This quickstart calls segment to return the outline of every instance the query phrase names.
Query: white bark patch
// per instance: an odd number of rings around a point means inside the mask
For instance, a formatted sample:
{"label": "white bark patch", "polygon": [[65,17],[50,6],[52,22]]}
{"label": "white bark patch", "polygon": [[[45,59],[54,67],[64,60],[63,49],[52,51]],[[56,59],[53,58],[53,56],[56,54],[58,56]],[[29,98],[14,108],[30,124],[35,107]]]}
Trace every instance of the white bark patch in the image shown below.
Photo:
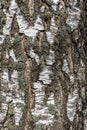
{"label": "white bark patch", "polygon": [[12,48],[9,53],[9,54],[12,58],[14,61],[15,62],[19,61],[17,60],[14,52]]}
{"label": "white bark patch", "polygon": [[52,121],[53,115],[49,114],[45,115],[44,113],[44,116],[48,116],[47,115],[49,116],[48,120],[38,120],[40,121],[35,124],[41,124],[48,125],[54,122]]}
{"label": "white bark patch", "polygon": [[46,60],[46,64],[49,65],[53,65],[53,64],[55,61],[54,56],[55,58],[54,53],[54,51],[50,50],[49,53],[49,55]]}
{"label": "white bark patch", "polygon": [[[35,106],[33,110],[32,108],[32,115],[37,118],[39,119],[37,121],[36,124],[43,124],[48,125],[52,123],[53,122],[53,118],[54,116],[49,113],[48,107],[47,107],[43,105],[44,103],[44,97],[45,93],[44,90],[45,86],[43,85],[38,81],[39,82],[35,82],[34,85],[34,87],[35,91],[34,89],[35,95]],[[50,103],[50,104],[54,102],[53,101],[51,102]],[[52,97],[51,95],[50,100]]]}
{"label": "white bark patch", "polygon": [[67,108],[67,114],[70,121],[73,121],[76,111],[76,105],[78,97],[78,94],[77,89],[75,90],[71,93],[70,93],[68,97]]}
{"label": "white bark patch", "polygon": [[45,6],[41,6],[40,11],[43,13],[45,10]]}
{"label": "white bark patch", "polygon": [[85,73],[85,66],[83,67],[79,67],[78,74],[79,81],[80,80],[85,81],[86,80]]}
{"label": "white bark patch", "polygon": [[73,74],[69,74],[71,84],[74,84],[75,79]]}
{"label": "white bark patch", "polygon": [[53,44],[54,40],[54,36],[51,32],[47,31],[46,33],[47,37],[47,42],[48,40],[49,44]]}
{"label": "white bark patch", "polygon": [[85,67],[85,65],[83,61],[82,62],[82,58],[80,62],[80,63],[82,67],[86,68]]}
{"label": "white bark patch", "polygon": [[23,33],[27,36],[34,38],[35,38],[38,32],[38,30],[44,30],[44,28],[42,24],[42,22],[39,16],[37,16],[37,19],[34,25],[35,26],[28,26],[28,24],[24,19],[22,15],[21,16],[20,11],[18,8],[17,16],[17,20],[19,27],[20,30],[19,31]]}
{"label": "white bark patch", "polygon": [[[2,87],[6,86],[6,88],[9,81],[8,72],[8,70],[6,69],[4,69],[2,74],[1,75],[1,85]],[[4,100],[2,104],[1,102],[1,106],[0,110],[1,108],[0,115],[0,122],[3,121],[6,115],[8,108],[8,106],[6,102]],[[0,92],[0,96],[4,97],[6,100],[7,96],[6,98],[6,93],[2,91]]]}
{"label": "white bark patch", "polygon": [[23,16],[22,16],[20,11],[18,7],[17,16],[17,20],[19,27],[19,31],[23,33],[24,33],[25,29],[26,31],[28,27],[28,24],[25,20]]}
{"label": "white bark patch", "polygon": [[3,35],[0,35],[0,45],[4,43],[3,42],[5,38]]}
{"label": "white bark patch", "polygon": [[38,14],[36,21],[34,25],[34,29],[40,30],[44,30],[44,27],[41,19],[39,15]]}
{"label": "white bark patch", "polygon": [[[23,16],[21,15],[20,10],[18,6],[15,1],[16,0],[12,0],[11,3],[9,10],[9,12],[7,12],[4,10],[5,13],[7,18],[6,24],[3,29],[3,34],[5,35],[9,35],[11,27],[12,19],[13,18],[15,13],[16,13],[17,20],[19,27],[19,32],[23,33],[27,36],[34,38],[35,38],[38,31],[40,30],[44,30],[44,28],[41,20],[39,15],[38,14],[37,19],[34,25],[35,26],[29,26],[27,22],[25,20]],[[36,88],[35,97],[35,109],[31,111],[34,116],[37,115],[41,115],[41,119],[37,122],[37,124],[41,123],[42,124],[51,124],[53,121],[53,115],[50,114],[48,108],[44,106],[42,106],[44,98],[44,94],[45,94],[43,86],[39,81],[38,83],[34,84],[34,88]],[[17,79],[18,77],[17,71],[14,70],[12,75],[11,76],[11,84],[9,80],[9,79],[4,81],[7,83],[9,82],[8,86],[11,92],[14,91],[16,95],[15,96],[10,93],[4,95],[7,96],[6,102],[7,101],[13,101],[15,113],[15,121],[16,125],[19,125],[19,122],[21,118],[22,114],[21,108],[17,108],[16,105],[17,103],[21,103],[24,104],[24,103],[20,96],[21,95],[19,91],[19,87]],[[43,84],[47,84],[46,85],[51,83],[50,75],[52,74],[51,67],[49,66],[44,66],[41,73],[40,72],[39,80],[43,82]],[[52,65],[54,62],[54,52],[51,50],[50,49],[48,59],[47,57],[46,61],[48,65]],[[47,36],[48,41],[50,45],[53,44],[54,38],[53,34],[51,32],[47,32],[49,36]],[[36,61],[38,65],[39,63],[39,57],[34,52],[30,52],[30,54]],[[54,19],[54,18],[51,21],[51,26],[50,31],[51,29],[54,33],[56,30]],[[10,50],[10,55],[14,61],[17,61],[13,50]],[[51,99],[53,100],[53,96],[52,94],[49,98],[48,104],[53,104],[53,101],[52,102],[50,101]],[[40,89],[42,90],[39,90]],[[45,118],[47,119],[44,119]]]}
{"label": "white bark patch", "polygon": [[52,45],[54,42],[54,38],[57,31],[57,25],[55,24],[54,15],[51,19],[50,31],[46,31],[47,40],[50,45]]}
{"label": "white bark patch", "polygon": [[[51,76],[53,72],[52,73],[52,69],[51,67],[55,61],[55,59],[54,50],[53,52],[51,48],[49,51],[49,55],[46,58],[46,65],[43,66],[45,67],[43,67],[41,72],[40,72],[38,81],[33,84],[34,85],[35,101],[35,106],[33,110],[32,108],[32,115],[33,115],[35,119],[36,125],[40,124],[44,125],[48,125],[53,123],[53,120],[54,116],[52,114],[51,115],[49,110],[48,107],[44,106],[44,102],[45,90],[45,85],[47,85],[51,84],[52,81],[50,76]],[[55,32],[57,32],[57,27],[54,20],[54,17],[52,17],[51,22],[50,29],[51,30],[46,32],[47,40],[50,46],[54,43],[54,40]],[[47,104],[50,105],[54,105],[54,95],[55,94],[51,93],[49,98],[48,99]],[[36,57],[34,56],[38,54],[36,54],[31,51],[31,57],[34,58]]]}
{"label": "white bark patch", "polygon": [[30,57],[35,59],[36,63],[39,65],[40,62],[39,57],[34,51],[35,50],[31,49],[29,55],[30,53]]}
{"label": "white bark patch", "polygon": [[[19,123],[23,113],[21,109],[22,108],[17,108],[15,103],[14,105],[15,109],[14,107],[15,115],[15,124],[18,125],[19,125]],[[14,104],[14,101],[13,102]],[[18,103],[18,102],[17,101],[17,103]]]}
{"label": "white bark patch", "polygon": [[53,10],[56,11],[57,10],[57,6],[56,5],[52,5]]}
{"label": "white bark patch", "polygon": [[63,62],[62,70],[66,72],[68,74],[69,73],[69,69],[68,64],[66,59],[64,59]]}
{"label": "white bark patch", "polygon": [[72,1],[70,0],[71,2],[70,1],[71,7],[72,8],[68,8],[67,12],[68,10],[68,17],[66,23],[70,26],[72,30],[76,29],[78,27],[79,19],[80,21],[81,10],[79,8],[75,7],[77,3],[77,0]]}
{"label": "white bark patch", "polygon": [[19,125],[19,122],[22,116],[22,112],[21,108],[17,108],[16,105],[17,103],[21,103],[21,104],[25,105],[24,101],[23,101],[19,92],[19,85],[17,80],[18,78],[18,72],[15,70],[14,69],[12,76],[11,76],[13,84],[12,83],[12,87],[11,85],[13,91],[15,91],[16,97],[13,97],[14,108],[15,112],[15,124],[18,125]]}
{"label": "white bark patch", "polygon": [[4,69],[2,75],[2,79],[1,77],[2,81],[1,79],[1,85],[5,84],[9,82],[8,71],[7,69]]}
{"label": "white bark patch", "polygon": [[7,13],[5,9],[4,12],[6,16],[6,23],[4,27],[3,28],[3,34],[5,35],[9,35],[10,33],[12,21],[12,19],[15,13],[16,13],[17,5],[15,1],[16,0],[12,0],[10,5],[9,10]]}
{"label": "white bark patch", "polygon": [[6,59],[9,59],[8,49],[7,51],[6,49]]}
{"label": "white bark patch", "polygon": [[47,104],[50,105],[55,105],[54,96],[54,94],[52,92],[50,96],[48,99]]}
{"label": "white bark patch", "polygon": [[6,12],[6,10],[4,10],[5,16],[6,14],[6,20],[7,18],[5,26],[3,28],[3,34],[6,35],[10,35],[10,33],[12,21],[13,18],[15,13],[17,14],[16,18],[17,16],[17,20],[19,27],[19,32],[23,33],[27,36],[34,38],[35,38],[37,33],[38,33],[38,30],[44,30],[44,26],[43,25],[40,17],[39,16],[38,14],[37,19],[34,25],[35,26],[30,26],[29,27],[28,22],[26,22],[24,18],[21,14],[20,9],[15,1],[16,0],[12,0],[9,8],[9,12]]}
{"label": "white bark patch", "polygon": [[53,3],[57,4],[60,0],[52,0]]}
{"label": "white bark patch", "polygon": [[52,72],[52,70],[51,72],[50,67],[46,66],[44,66],[44,67],[41,73],[40,72],[39,80],[43,82],[43,84],[51,84],[50,74],[51,76]]}
{"label": "white bark patch", "polygon": [[53,3],[52,6],[53,10],[56,11],[57,11],[57,4],[61,1],[59,0],[50,0],[48,1]]}
{"label": "white bark patch", "polygon": [[35,38],[38,31],[33,28],[34,27],[29,27],[27,22],[26,22],[24,18],[20,13],[19,7],[18,9],[17,16],[17,20],[19,27],[19,32],[23,33],[27,36],[29,36]]}
{"label": "white bark patch", "polygon": [[57,28],[57,25],[55,24],[54,15],[51,19],[51,23],[50,30],[54,35],[56,34],[58,26]]}
{"label": "white bark patch", "polygon": [[[48,125],[53,123],[53,119],[55,117],[51,114],[50,113],[48,109],[49,108],[43,105],[44,103],[45,90],[43,89],[45,89],[45,85],[47,85],[51,84],[51,80],[50,76],[52,73],[51,66],[44,66],[39,76],[39,81],[35,82],[34,85],[35,101],[35,106],[33,110],[32,108],[32,114],[36,119],[37,117],[36,125],[40,124],[44,125]],[[47,64],[52,65],[54,62],[54,53],[51,49],[50,52],[50,53],[47,59],[46,58],[46,63],[49,63]],[[53,94],[51,95],[50,96],[47,103],[51,105],[55,104],[54,103],[54,98]],[[35,55],[32,56],[35,57]]]}
{"label": "white bark patch", "polygon": [[[2,114],[4,109],[4,111],[3,118],[1,112],[0,115],[1,118],[0,119],[4,120],[3,119],[6,114],[8,106],[7,108],[8,105],[8,102],[12,101],[14,106],[14,108],[15,114],[14,112],[15,118],[15,125],[19,125],[19,122],[22,116],[22,112],[23,114],[21,107],[17,107],[17,105],[18,103],[22,105],[23,107],[25,105],[24,100],[24,93],[20,91],[19,84],[17,80],[18,80],[18,73],[15,69],[13,72],[11,76],[11,81],[9,81],[8,71],[9,70],[5,69],[2,74],[1,83],[2,87],[6,86],[9,90],[9,92],[5,92],[7,91],[0,93],[2,94],[2,96],[6,97],[5,103],[2,104]],[[5,107],[6,105],[6,109],[5,111]],[[14,95],[13,93],[14,91]]]}

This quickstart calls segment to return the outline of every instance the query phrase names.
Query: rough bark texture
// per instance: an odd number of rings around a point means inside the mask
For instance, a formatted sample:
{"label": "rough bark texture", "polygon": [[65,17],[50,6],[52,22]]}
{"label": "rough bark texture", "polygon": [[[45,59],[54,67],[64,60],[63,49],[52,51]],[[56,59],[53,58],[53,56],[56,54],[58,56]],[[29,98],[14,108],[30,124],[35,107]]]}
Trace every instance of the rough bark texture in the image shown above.
{"label": "rough bark texture", "polygon": [[1,0],[0,3],[0,67],[0,130],[87,130],[87,35],[87,1],[85,0]]}

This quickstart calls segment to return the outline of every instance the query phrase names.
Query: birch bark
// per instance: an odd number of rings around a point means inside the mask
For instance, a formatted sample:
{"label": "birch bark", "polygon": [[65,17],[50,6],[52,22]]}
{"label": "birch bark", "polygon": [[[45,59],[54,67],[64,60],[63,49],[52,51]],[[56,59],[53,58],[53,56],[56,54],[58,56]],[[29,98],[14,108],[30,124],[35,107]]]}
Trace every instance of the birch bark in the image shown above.
{"label": "birch bark", "polygon": [[87,30],[87,13],[86,15],[87,8],[87,4],[86,0],[34,0],[1,0],[0,3],[0,67],[0,129],[3,130],[87,130],[87,42],[86,44],[87,38],[86,39]]}

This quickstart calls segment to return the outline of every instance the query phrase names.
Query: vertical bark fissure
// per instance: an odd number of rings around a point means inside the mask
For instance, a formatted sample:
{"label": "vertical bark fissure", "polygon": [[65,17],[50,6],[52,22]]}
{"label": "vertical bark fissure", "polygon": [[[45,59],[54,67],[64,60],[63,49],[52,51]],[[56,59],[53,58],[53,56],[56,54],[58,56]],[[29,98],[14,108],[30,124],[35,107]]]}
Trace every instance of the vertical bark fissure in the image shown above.
{"label": "vertical bark fissure", "polygon": [[32,0],[26,0],[28,1],[28,5],[30,17],[31,20],[34,12],[34,1]]}
{"label": "vertical bark fissure", "polygon": [[28,98],[27,101],[28,99],[27,104],[26,112],[25,119],[25,123],[24,130],[28,130],[28,127],[30,119],[30,113],[32,106],[33,102],[32,95],[30,82],[30,78],[29,65],[29,60],[26,54],[24,43],[25,42],[24,38],[25,39],[23,35],[21,41],[21,46],[22,52],[25,58],[25,70],[24,70],[27,84],[27,90],[28,96],[27,94]]}

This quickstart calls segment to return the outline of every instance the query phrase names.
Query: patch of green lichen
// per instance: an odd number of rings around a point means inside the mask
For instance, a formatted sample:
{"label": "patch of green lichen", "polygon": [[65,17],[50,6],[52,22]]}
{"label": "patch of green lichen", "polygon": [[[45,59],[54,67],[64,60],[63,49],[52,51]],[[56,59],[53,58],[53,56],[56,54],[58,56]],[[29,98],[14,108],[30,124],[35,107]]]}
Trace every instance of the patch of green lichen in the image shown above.
{"label": "patch of green lichen", "polygon": [[27,39],[25,41],[25,46],[24,44],[25,48],[25,49],[27,56],[29,56],[30,50],[30,48],[34,46],[34,42],[33,42],[32,38]]}
{"label": "patch of green lichen", "polygon": [[3,9],[8,9],[8,8],[10,4],[10,0],[0,0],[0,5],[1,3],[0,10],[0,33],[2,33],[3,29],[2,31],[4,24],[5,26],[6,20],[6,16],[3,11]]}
{"label": "patch of green lichen", "polygon": [[5,85],[5,87],[4,85],[1,89],[6,93],[10,91],[10,88],[9,87]]}
{"label": "patch of green lichen", "polygon": [[2,9],[0,9],[0,32],[2,32],[3,27],[6,22],[6,17]]}
{"label": "patch of green lichen", "polygon": [[20,71],[24,70],[25,66],[23,62],[14,62],[13,67],[15,70]]}
{"label": "patch of green lichen", "polygon": [[21,89],[21,90],[25,90],[27,85],[26,83],[26,79],[24,73],[24,71],[20,71],[22,72],[18,72],[18,76],[19,74],[18,79],[19,85]]}
{"label": "patch of green lichen", "polygon": [[34,122],[38,122],[39,119],[40,121],[40,116],[33,116],[32,119]]}
{"label": "patch of green lichen", "polygon": [[3,43],[2,49],[2,53],[5,52],[5,54],[7,49],[8,51],[11,45],[9,44],[11,44],[9,36],[6,36],[6,37]]}
{"label": "patch of green lichen", "polygon": [[45,13],[41,15],[41,18],[46,21],[50,19],[51,19],[52,15],[52,13],[48,11],[48,12]]}
{"label": "patch of green lichen", "polygon": [[4,126],[6,127],[6,130],[14,130],[14,125],[11,119],[8,119],[5,124]]}
{"label": "patch of green lichen", "polygon": [[[39,42],[40,38],[39,40],[40,36],[40,33],[38,31],[37,36],[35,39],[35,43],[32,47],[35,53],[36,53],[40,56],[44,54],[44,56],[47,55],[45,56],[49,55],[49,51],[48,51],[50,47],[49,42],[48,44],[47,39],[45,35],[43,37],[41,40],[41,45],[40,47]],[[45,58],[46,60],[46,57]]]}
{"label": "patch of green lichen", "polygon": [[16,14],[15,14],[12,21],[11,30],[10,32],[11,36],[15,37],[14,41],[15,40],[17,39],[18,41],[18,37],[19,27],[17,21]]}
{"label": "patch of green lichen", "polygon": [[25,49],[29,49],[32,45],[33,47],[33,39],[31,37],[28,39],[26,39],[25,44]]}
{"label": "patch of green lichen", "polygon": [[20,42],[20,38],[18,34],[16,33],[14,37],[14,45],[16,46],[17,45],[18,46]]}
{"label": "patch of green lichen", "polygon": [[10,116],[15,114],[14,107],[13,101],[12,103],[11,101],[8,105],[8,115]]}
{"label": "patch of green lichen", "polygon": [[66,27],[69,25],[66,24],[66,20],[68,16],[67,12],[62,13],[64,14],[60,14],[60,19],[61,25],[66,25]]}
{"label": "patch of green lichen", "polygon": [[1,90],[0,92],[0,103],[2,103],[6,101],[6,97],[3,95],[2,94]]}
{"label": "patch of green lichen", "polygon": [[38,123],[37,125],[36,123],[34,130],[46,130],[46,125],[45,125]]}
{"label": "patch of green lichen", "polygon": [[50,104],[51,105],[47,105],[48,109],[50,114],[55,115],[56,110],[55,112],[55,106]]}
{"label": "patch of green lichen", "polygon": [[1,67],[3,71],[3,68],[8,68],[9,64],[8,58],[7,60],[6,57],[6,50],[9,50],[9,45],[10,43],[9,38],[6,37],[2,45],[1,50],[1,61],[0,59],[1,63]]}
{"label": "patch of green lichen", "polygon": [[14,121],[14,117],[15,111],[14,110],[14,106],[13,102],[9,102],[11,103],[8,103],[8,110],[7,115],[7,119],[4,125],[7,129],[8,130],[14,130],[14,123],[15,125]]}
{"label": "patch of green lichen", "polygon": [[18,62],[23,62],[24,63],[25,62],[25,58],[24,54],[20,51],[20,54],[18,58]]}
{"label": "patch of green lichen", "polygon": [[[16,45],[14,47],[15,56],[15,55],[19,62],[25,62],[25,58],[23,53],[21,49],[21,47],[19,43],[16,43]],[[17,45],[18,44],[18,45]]]}

